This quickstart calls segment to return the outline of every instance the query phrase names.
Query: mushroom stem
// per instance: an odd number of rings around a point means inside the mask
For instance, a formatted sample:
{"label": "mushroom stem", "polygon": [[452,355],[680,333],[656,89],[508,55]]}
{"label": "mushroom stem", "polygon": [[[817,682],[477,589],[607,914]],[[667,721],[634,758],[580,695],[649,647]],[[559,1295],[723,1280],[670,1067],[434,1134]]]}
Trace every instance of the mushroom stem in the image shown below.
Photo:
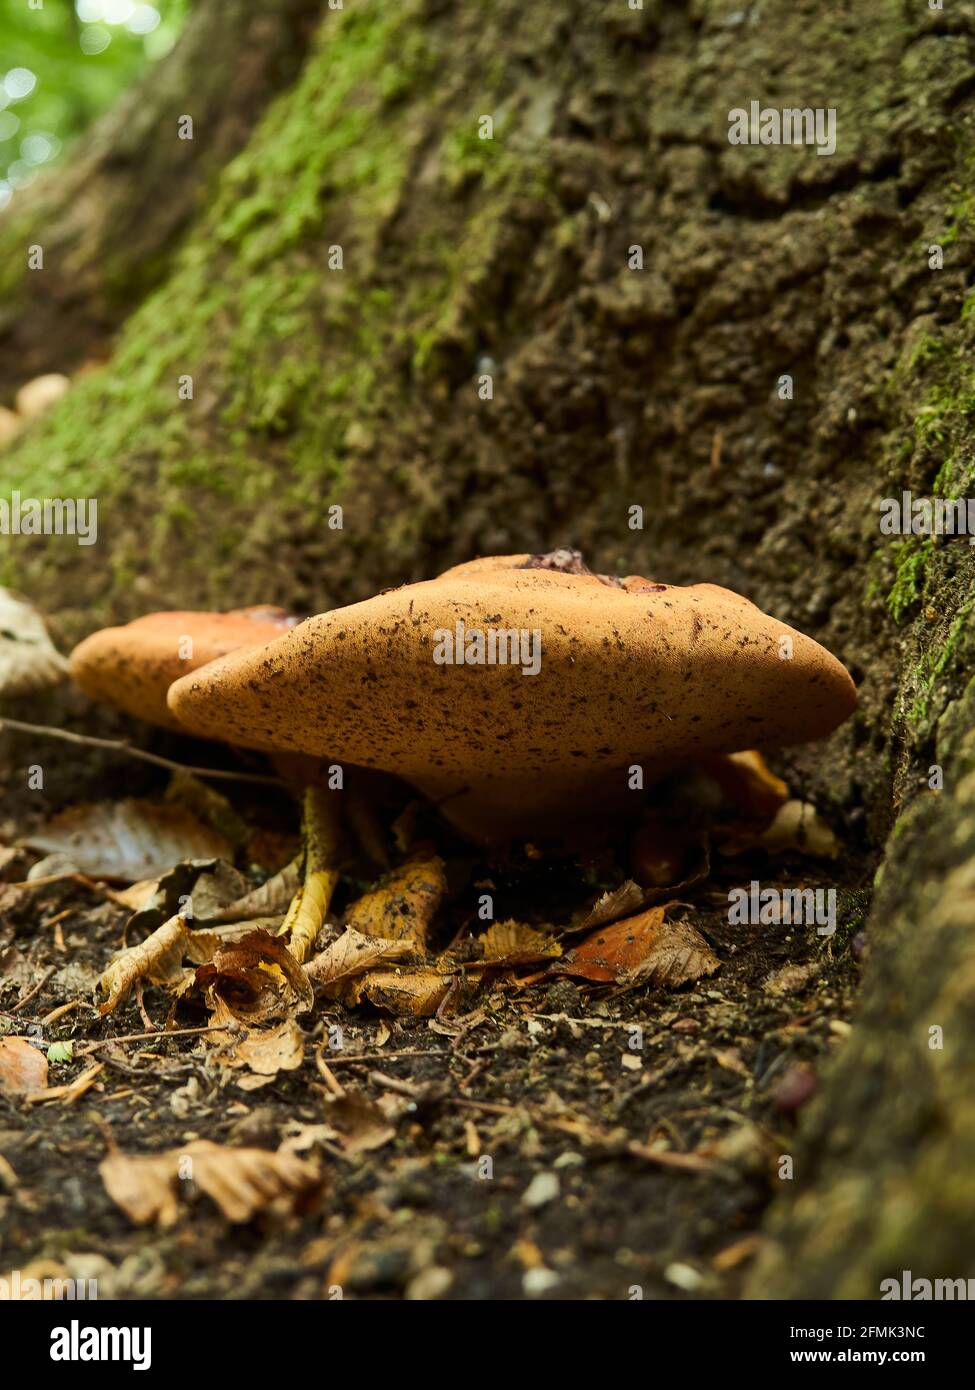
{"label": "mushroom stem", "polygon": [[281,935],[289,935],[289,951],[300,964],[306,959],[321,929],[339,878],[337,863],[339,836],[339,817],[336,799],[319,786],[311,786],[305,789],[303,804],[304,862],[304,880],[292,899],[281,930]]}

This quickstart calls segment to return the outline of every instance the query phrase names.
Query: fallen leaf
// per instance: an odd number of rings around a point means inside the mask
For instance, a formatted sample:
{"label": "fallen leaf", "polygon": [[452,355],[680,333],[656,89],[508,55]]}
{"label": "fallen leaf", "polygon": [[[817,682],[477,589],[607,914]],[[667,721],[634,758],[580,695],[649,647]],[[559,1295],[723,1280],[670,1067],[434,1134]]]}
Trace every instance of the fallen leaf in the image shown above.
{"label": "fallen leaf", "polygon": [[35,607],[6,589],[0,587],[0,698],[26,695],[58,684],[67,672],[68,662],[55,648],[47,632],[44,621]]}
{"label": "fallen leaf", "polygon": [[421,852],[413,855],[402,865],[381,880],[377,887],[364,895],[351,905],[346,914],[346,925],[365,935],[408,941],[419,951],[425,947],[428,928],[444,897],[446,886],[443,860],[435,854]]}
{"label": "fallen leaf", "polygon": [[197,913],[199,918],[210,923],[234,923],[282,914],[286,911],[302,880],[300,859],[294,859],[260,886],[233,901],[221,906],[208,915]]}
{"label": "fallen leaf", "polygon": [[633,880],[628,880],[618,887],[603,893],[590,909],[574,920],[568,929],[573,932],[581,931],[608,924],[637,911],[644,906],[644,889]]}
{"label": "fallen leaf", "polygon": [[177,806],[161,805],[129,798],[121,801],[77,805],[64,811],[23,841],[32,848],[65,854],[81,872],[94,877],[134,882],[159,877],[183,860],[228,858],[231,850],[221,835],[197,821],[192,814]]}
{"label": "fallen leaf", "polygon": [[483,949],[482,961],[487,964],[509,966],[532,964],[560,956],[563,952],[560,944],[552,938],[519,922],[510,920],[492,924],[480,939]]}
{"label": "fallen leaf", "polygon": [[32,1045],[28,1039],[17,1036],[0,1038],[0,1092],[8,1095],[21,1096],[45,1089],[48,1083],[48,1060],[44,1053]]}
{"label": "fallen leaf", "polygon": [[333,991],[336,986],[386,961],[399,960],[413,949],[409,940],[390,940],[375,936],[366,936],[352,928],[348,928],[325,949],[304,966],[305,973],[316,988],[325,992]]}
{"label": "fallen leaf", "polygon": [[232,1223],[246,1222],[264,1209],[278,1204],[290,1210],[322,1185],[318,1164],[284,1151],[272,1152],[255,1148],[230,1148],[201,1139],[155,1155],[142,1156],[113,1152],[104,1159],[98,1168],[108,1195],[136,1225],[154,1223],[164,1228],[178,1221],[180,1184],[188,1182],[215,1202],[223,1215]]}
{"label": "fallen leaf", "polygon": [[[249,1029],[245,1036],[232,1033],[208,1035],[211,1041],[220,1044],[214,1056],[220,1064],[233,1068],[247,1067],[254,1075],[271,1078],[283,1071],[297,1070],[301,1065],[304,1055],[304,1041],[301,1031],[292,1019],[286,1019],[267,1029]],[[236,1022],[223,1000],[217,997],[211,1022],[215,1025]]]}
{"label": "fallen leaf", "polygon": [[101,976],[100,987],[109,998],[98,1008],[103,1017],[114,1010],[137,981],[174,985],[180,977],[184,949],[190,933],[184,916],[176,915],[151,934],[146,940],[123,951],[111,961]]}
{"label": "fallen leaf", "polygon": [[314,1005],[314,992],[311,983],[301,967],[281,941],[262,930],[252,931],[235,943],[219,946],[210,959],[197,970],[196,981],[212,1008],[216,999],[221,998],[234,1019],[248,1023],[263,1023],[274,1017],[286,1016],[309,1011]]}
{"label": "fallen leaf", "polygon": [[366,1097],[347,1092],[342,1096],[334,1098],[327,1103],[326,1118],[336,1133],[342,1148],[350,1156],[380,1148],[395,1137],[396,1130],[379,1106]]}
{"label": "fallen leaf", "polygon": [[671,988],[713,972],[721,965],[698,931],[686,921],[669,922],[665,920],[666,906],[651,909],[639,915],[598,930],[568,953],[565,959],[552,967],[555,971],[598,983],[613,983],[627,989],[650,982]]}
{"label": "fallen leaf", "polygon": [[415,970],[374,970],[351,982],[347,987],[344,997],[349,1006],[354,1006],[366,999],[375,1006],[386,1009],[395,1014],[403,1014],[418,1017],[429,1017],[436,1012],[450,988],[450,977],[432,968],[419,968]]}

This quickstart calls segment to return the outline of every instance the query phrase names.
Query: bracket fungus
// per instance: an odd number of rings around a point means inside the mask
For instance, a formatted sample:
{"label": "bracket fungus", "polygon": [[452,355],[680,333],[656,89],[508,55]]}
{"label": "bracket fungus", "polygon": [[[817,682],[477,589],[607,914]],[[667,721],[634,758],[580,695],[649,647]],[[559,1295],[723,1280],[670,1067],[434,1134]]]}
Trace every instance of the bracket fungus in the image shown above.
{"label": "bracket fungus", "polygon": [[432,798],[459,829],[479,840],[542,834],[572,821],[635,808],[634,788],[702,755],[805,742],[826,736],[854,711],[854,683],[841,663],[814,641],[762,612],[746,598],[711,584],[675,587],[633,576],[619,581],[589,573],[577,552],[559,550],[547,556],[486,557],[454,568],[433,580],[392,589],[371,599],[312,617],[264,647],[240,649],[173,683],[168,707],[185,729],[252,748],[324,755],[397,773]]}
{"label": "bracket fungus", "polygon": [[183,728],[168,708],[166,697],[169,686],[184,674],[242,647],[261,646],[288,631],[299,621],[275,606],[255,606],[222,613],[172,611],[150,614],[122,626],[98,630],[76,646],[70,657],[71,676],[77,685],[94,700],[114,705],[130,715],[173,731]]}

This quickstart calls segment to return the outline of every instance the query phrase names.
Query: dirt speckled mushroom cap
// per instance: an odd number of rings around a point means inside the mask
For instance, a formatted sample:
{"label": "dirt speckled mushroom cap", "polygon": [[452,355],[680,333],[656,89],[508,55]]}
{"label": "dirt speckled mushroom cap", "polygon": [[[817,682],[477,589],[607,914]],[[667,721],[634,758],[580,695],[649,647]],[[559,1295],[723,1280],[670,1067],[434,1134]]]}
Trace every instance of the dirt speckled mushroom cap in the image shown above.
{"label": "dirt speckled mushroom cap", "polygon": [[167,706],[166,694],[173,681],[211,661],[242,647],[261,646],[293,628],[297,621],[277,607],[257,606],[220,613],[175,611],[151,614],[124,625],[96,631],[76,647],[70,657],[71,675],[78,686],[93,699],[109,703],[138,718],[173,730],[182,727]]}
{"label": "dirt speckled mushroom cap", "polygon": [[[261,650],[241,650],[172,685],[168,703],[181,724],[204,735],[262,749],[291,748],[397,772],[440,801],[454,821],[477,833],[490,822],[515,834],[536,815],[571,812],[573,799],[595,797],[611,785],[623,790],[629,765],[671,766],[690,756],[817,739],[833,730],[855,707],[854,683],[842,665],[814,641],[766,615],[742,597],[712,585],[674,587],[634,577],[623,581],[544,567],[544,557],[491,557],[308,620]],[[528,646],[515,662],[470,664],[470,641],[493,632],[522,634],[541,645],[536,675]]]}

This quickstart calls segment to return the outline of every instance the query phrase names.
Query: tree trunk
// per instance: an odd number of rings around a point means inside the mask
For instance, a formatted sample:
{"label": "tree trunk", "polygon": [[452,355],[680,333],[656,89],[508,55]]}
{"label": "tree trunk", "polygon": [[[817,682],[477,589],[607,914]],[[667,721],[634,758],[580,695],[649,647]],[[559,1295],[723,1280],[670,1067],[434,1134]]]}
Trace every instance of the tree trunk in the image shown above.
{"label": "tree trunk", "polygon": [[[878,503],[886,496],[964,495],[971,482],[968,283],[972,280],[973,6],[958,2],[940,12],[887,0],[866,7],[780,0],[745,9],[712,0],[542,4],[356,0],[323,20],[306,63],[228,163],[270,92],[298,67],[310,4],[249,7],[210,0],[178,53],[129,107],[158,113],[128,145],[126,117],[112,116],[91,148],[97,187],[77,209],[77,169],[44,191],[30,227],[16,213],[3,243],[45,243],[44,279],[17,277],[7,296],[1,372],[27,374],[79,360],[130,307],[106,366],[77,380],[64,404],[21,436],[0,459],[5,491],[98,499],[98,546],[27,536],[7,544],[2,576],[53,611],[65,638],[151,608],[279,602],[315,612],[477,555],[580,545],[600,570],[728,585],[823,642],[851,667],[862,692],[859,715],[825,746],[794,755],[791,773],[831,815],[867,884],[896,815],[870,935],[863,1013],[801,1137],[796,1193],[772,1217],[776,1243],[752,1291],[810,1296],[873,1291],[882,1272],[961,1265],[967,1163],[975,1146],[975,1108],[964,1098],[971,1016],[971,727],[973,553],[967,543],[882,535]],[[835,110],[837,149],[729,144],[729,110],[752,103]],[[191,51],[215,51],[203,105],[182,84]],[[250,22],[272,35],[250,78],[227,77],[254,43]],[[200,109],[192,148],[174,141],[175,115]],[[945,792],[928,793],[929,765],[943,759]],[[225,13],[236,26],[217,44],[205,28]],[[944,1027],[944,1049],[929,1050],[927,1029]],[[342,507],[342,530],[328,527],[328,506]],[[849,927],[828,949],[850,952]]]}

